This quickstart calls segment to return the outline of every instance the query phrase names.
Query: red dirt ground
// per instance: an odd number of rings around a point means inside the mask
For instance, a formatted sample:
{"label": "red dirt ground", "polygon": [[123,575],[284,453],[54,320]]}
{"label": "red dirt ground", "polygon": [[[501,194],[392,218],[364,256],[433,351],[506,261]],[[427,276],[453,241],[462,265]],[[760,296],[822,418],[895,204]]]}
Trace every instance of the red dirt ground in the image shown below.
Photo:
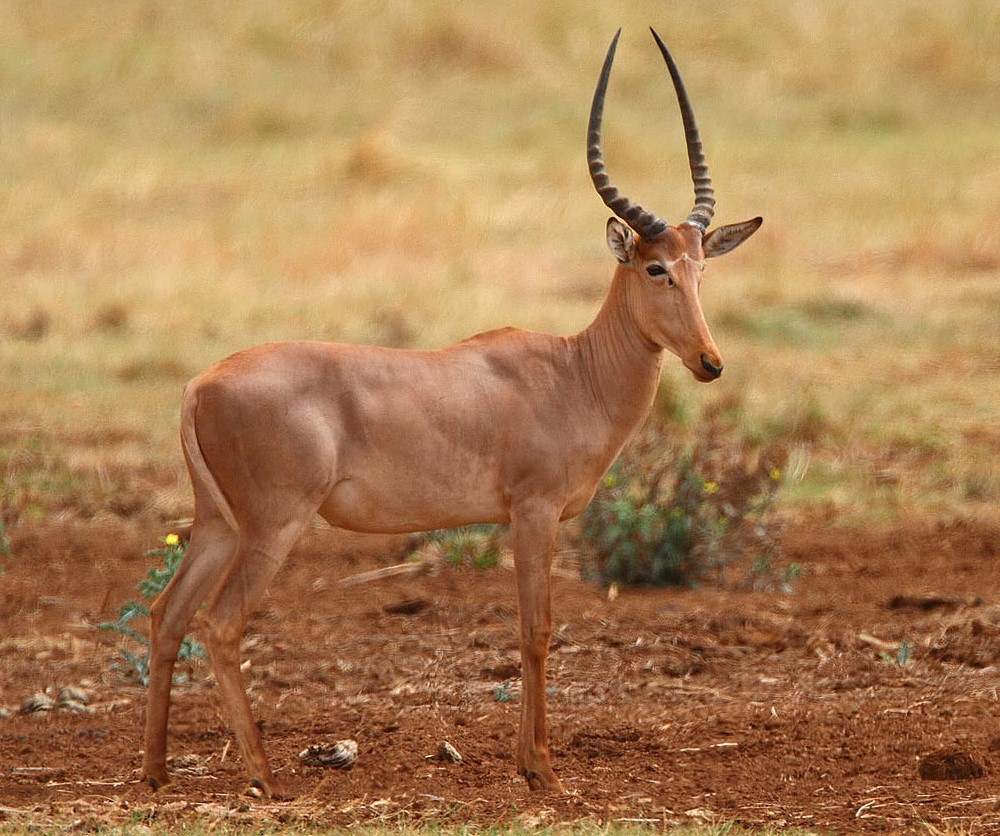
{"label": "red dirt ground", "polygon": [[[245,823],[470,822],[526,825],[581,820],[663,823],[730,820],[847,833],[911,830],[927,823],[965,833],[1000,832],[1000,562],[1000,521],[982,519],[849,530],[814,523],[789,525],[783,536],[784,558],[806,567],[792,594],[714,588],[623,591],[616,598],[577,577],[568,552],[555,579],[555,635],[550,665],[550,711],[555,765],[569,794],[533,795],[515,775],[513,755],[520,691],[513,578],[509,569],[444,568],[343,587],[339,579],[400,561],[405,542],[315,531],[296,549],[246,633],[246,677],[272,760],[299,797],[283,804],[251,798],[206,663],[195,664],[190,681],[175,688],[170,750],[184,773],[157,795],[138,779],[144,690],[112,669],[119,638],[94,628],[132,596],[164,531],[112,519],[21,524],[11,532],[13,554],[0,581],[0,747],[0,818],[15,823],[72,825],[201,819]],[[17,713],[24,698],[70,684],[88,692],[94,713]],[[302,767],[295,755],[310,744],[355,738],[359,761],[350,772]],[[445,740],[465,756],[460,764],[444,763],[433,757]],[[985,770],[981,777],[948,777],[970,760]],[[897,665],[897,642],[906,639],[912,660]],[[507,681],[510,700],[498,702],[494,691]]]}

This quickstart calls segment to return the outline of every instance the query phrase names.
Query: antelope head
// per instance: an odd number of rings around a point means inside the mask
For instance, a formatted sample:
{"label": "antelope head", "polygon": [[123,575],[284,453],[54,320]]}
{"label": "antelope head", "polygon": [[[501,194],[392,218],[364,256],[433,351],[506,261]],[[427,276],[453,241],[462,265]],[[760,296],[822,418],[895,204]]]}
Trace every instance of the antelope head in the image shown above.
{"label": "antelope head", "polygon": [[674,227],[619,193],[606,172],[601,145],[601,125],[607,85],[621,29],[610,45],[594,95],[588,129],[588,162],[593,183],[607,206],[616,214],[607,223],[607,244],[619,262],[618,270],[624,272],[631,312],[643,338],[659,348],[674,352],[699,381],[709,382],[721,376],[723,360],[709,330],[701,308],[699,290],[706,259],[727,253],[743,242],[761,226],[761,217],[708,230],[714,214],[715,198],[694,116],[676,64],[655,30],[650,29],[669,70],[681,113],[695,195],[694,207],[685,220]]}

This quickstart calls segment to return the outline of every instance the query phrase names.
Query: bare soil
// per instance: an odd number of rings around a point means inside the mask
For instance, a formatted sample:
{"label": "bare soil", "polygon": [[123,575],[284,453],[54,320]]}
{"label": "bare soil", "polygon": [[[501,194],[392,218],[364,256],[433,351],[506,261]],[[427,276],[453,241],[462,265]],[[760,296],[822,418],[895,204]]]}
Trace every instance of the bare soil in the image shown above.
{"label": "bare soil", "polygon": [[[550,661],[552,752],[567,795],[532,794],[515,774],[513,755],[520,696],[517,620],[511,570],[440,567],[414,574],[343,586],[341,579],[400,561],[407,543],[399,538],[367,538],[317,530],[298,546],[245,635],[245,677],[274,763],[298,797],[280,804],[251,797],[206,663],[196,663],[175,690],[171,734],[176,780],[157,794],[139,780],[144,688],[113,668],[120,640],[94,626],[113,617],[152,561],[144,555],[165,534],[155,524],[108,520],[22,523],[11,532],[13,554],[0,581],[0,796],[0,818],[12,823],[88,825],[151,821],[169,824],[191,817],[244,824],[309,823],[340,826],[363,822],[526,824],[574,821],[671,823],[726,820],[848,833],[904,831],[932,826],[970,833],[1000,832],[1000,522],[989,519],[925,521],[848,530],[819,522],[791,524],[784,534],[784,559],[806,568],[791,594],[730,588],[623,590],[616,596],[578,577],[572,552],[561,554],[554,585],[555,636]],[[356,739],[358,759],[351,771],[301,766],[296,754],[309,745]],[[41,691],[54,699],[65,685],[84,690],[92,713],[60,709],[19,714],[23,700]],[[461,753],[460,763],[437,758],[444,741]]]}

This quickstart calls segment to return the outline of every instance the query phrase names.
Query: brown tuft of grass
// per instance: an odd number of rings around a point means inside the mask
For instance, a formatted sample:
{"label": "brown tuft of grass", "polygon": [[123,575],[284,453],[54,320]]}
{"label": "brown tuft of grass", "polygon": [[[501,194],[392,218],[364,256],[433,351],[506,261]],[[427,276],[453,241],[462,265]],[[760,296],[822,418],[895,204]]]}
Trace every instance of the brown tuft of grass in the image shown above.
{"label": "brown tuft of grass", "polygon": [[122,303],[109,302],[98,309],[94,314],[92,321],[92,326],[95,331],[112,333],[122,331],[128,326],[129,318],[129,309]]}
{"label": "brown tuft of grass", "polygon": [[391,135],[386,128],[375,128],[361,134],[352,144],[345,165],[346,173],[358,188],[385,185],[405,176],[407,172],[412,170],[412,165],[397,151],[393,150]]}
{"label": "brown tuft of grass", "polygon": [[47,310],[41,307],[37,307],[19,316],[16,314],[10,317],[6,330],[15,339],[31,342],[36,342],[45,338],[51,328],[51,317]]}

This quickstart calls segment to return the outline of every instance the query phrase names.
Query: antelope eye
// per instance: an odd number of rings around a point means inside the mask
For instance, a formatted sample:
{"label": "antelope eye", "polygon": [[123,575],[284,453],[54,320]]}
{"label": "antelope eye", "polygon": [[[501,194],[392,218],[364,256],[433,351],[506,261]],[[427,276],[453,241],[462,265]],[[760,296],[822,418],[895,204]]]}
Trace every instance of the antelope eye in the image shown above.
{"label": "antelope eye", "polygon": [[666,275],[666,285],[673,288],[674,280],[665,267],[658,263],[654,263],[647,266],[647,274],[651,277],[662,281],[662,277]]}

